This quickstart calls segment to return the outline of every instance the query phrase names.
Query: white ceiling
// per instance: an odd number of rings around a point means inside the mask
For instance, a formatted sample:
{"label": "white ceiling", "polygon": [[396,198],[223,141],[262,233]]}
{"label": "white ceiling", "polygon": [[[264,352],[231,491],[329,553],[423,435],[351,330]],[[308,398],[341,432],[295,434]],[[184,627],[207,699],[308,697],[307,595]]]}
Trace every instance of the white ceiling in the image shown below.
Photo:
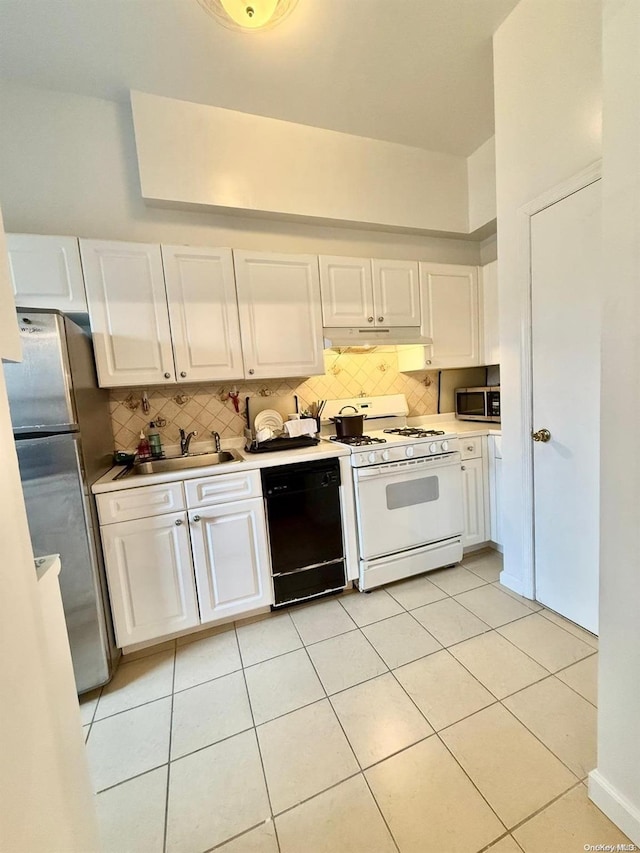
{"label": "white ceiling", "polygon": [[492,51],[490,37],[518,0],[301,0],[289,18],[274,30],[247,34],[223,28],[193,0],[0,0],[0,75],[37,86],[114,99],[126,99],[130,87],[148,92],[455,154],[468,155],[493,134]]}

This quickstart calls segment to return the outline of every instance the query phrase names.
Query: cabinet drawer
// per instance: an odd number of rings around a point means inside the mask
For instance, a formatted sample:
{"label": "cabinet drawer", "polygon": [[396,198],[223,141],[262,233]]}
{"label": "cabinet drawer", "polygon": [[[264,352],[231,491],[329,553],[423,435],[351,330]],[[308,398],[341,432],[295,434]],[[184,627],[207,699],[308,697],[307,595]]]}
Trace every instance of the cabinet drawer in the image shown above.
{"label": "cabinet drawer", "polygon": [[182,482],[171,483],[130,489],[98,495],[97,502],[99,518],[102,525],[159,515],[186,509]]}
{"label": "cabinet drawer", "polygon": [[190,480],[185,483],[187,503],[188,508],[195,508],[215,505],[237,500],[259,497],[262,495],[260,472],[255,470],[220,475]]}
{"label": "cabinet drawer", "polygon": [[468,459],[477,458],[482,456],[482,437],[476,437],[470,438],[466,437],[460,437],[460,447],[461,457],[463,460]]}

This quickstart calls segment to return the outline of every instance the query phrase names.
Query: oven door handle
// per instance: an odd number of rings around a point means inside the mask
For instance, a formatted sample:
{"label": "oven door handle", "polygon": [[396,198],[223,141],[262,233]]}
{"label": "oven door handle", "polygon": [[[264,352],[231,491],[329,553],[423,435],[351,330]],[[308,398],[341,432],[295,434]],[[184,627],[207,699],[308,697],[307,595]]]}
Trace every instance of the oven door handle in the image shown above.
{"label": "oven door handle", "polygon": [[391,462],[368,467],[354,469],[358,481],[382,477],[411,476],[415,474],[421,474],[444,468],[459,466],[461,462],[461,456],[459,452],[455,452],[443,456],[429,457],[409,463],[402,462],[398,463]]}

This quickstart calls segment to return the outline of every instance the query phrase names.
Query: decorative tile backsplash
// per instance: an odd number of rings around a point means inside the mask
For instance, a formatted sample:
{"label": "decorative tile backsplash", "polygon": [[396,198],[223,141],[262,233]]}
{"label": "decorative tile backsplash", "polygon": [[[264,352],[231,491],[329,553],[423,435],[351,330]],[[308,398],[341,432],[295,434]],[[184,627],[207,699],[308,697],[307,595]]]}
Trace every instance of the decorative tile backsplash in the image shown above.
{"label": "decorative tile backsplash", "polygon": [[[398,372],[396,351],[381,348],[369,353],[341,353],[325,350],[325,374],[305,379],[265,380],[155,387],[146,388],[150,407],[149,414],[144,414],[142,406],[143,388],[118,389],[111,392],[110,403],[116,449],[133,451],[137,446],[141,429],[147,431],[150,422],[159,418],[166,423],[157,429],[164,445],[176,445],[179,440],[179,429],[198,432],[197,441],[209,440],[211,431],[216,431],[224,438],[241,436],[246,425],[244,414],[246,397],[256,395],[278,395],[297,394],[301,410],[315,400],[402,393],[407,397],[410,417],[437,413],[438,389],[438,371],[404,374]],[[239,393],[240,413],[236,414],[228,393],[235,388]]]}

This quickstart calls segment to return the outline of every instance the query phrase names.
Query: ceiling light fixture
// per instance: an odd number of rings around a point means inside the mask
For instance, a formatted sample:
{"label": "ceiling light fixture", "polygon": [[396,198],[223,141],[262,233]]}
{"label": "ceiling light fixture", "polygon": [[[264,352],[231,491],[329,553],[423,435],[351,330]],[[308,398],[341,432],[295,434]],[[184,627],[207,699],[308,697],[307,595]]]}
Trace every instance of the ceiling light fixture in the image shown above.
{"label": "ceiling light fixture", "polygon": [[220,23],[229,28],[246,32],[271,28],[280,23],[288,16],[296,4],[298,0],[198,0],[201,6]]}

